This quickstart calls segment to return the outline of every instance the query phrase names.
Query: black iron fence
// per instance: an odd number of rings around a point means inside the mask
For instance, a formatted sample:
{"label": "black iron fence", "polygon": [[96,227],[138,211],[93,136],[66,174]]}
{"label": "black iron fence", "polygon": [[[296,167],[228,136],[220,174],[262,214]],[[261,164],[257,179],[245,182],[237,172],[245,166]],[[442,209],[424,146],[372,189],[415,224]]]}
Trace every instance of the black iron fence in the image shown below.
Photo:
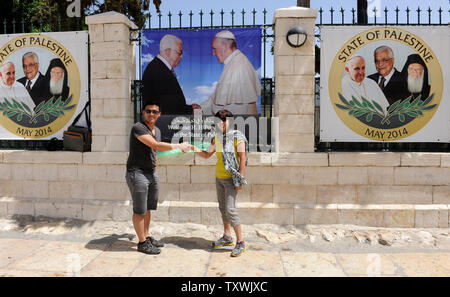
{"label": "black iron fence", "polygon": [[[318,17],[316,21],[316,62],[320,63],[320,29],[324,26],[385,26],[448,26],[449,14],[450,10],[436,9],[421,9],[420,7],[416,9],[411,9],[407,7],[403,9],[396,8],[390,11],[386,6],[383,10],[375,7],[370,10],[371,16],[366,24],[359,24],[357,20],[357,11],[353,8],[345,11],[343,8],[336,9],[332,8],[325,10],[321,7],[318,11]],[[315,120],[315,147],[317,151],[389,151],[422,152],[445,152],[450,150],[450,143],[399,143],[349,142],[320,142],[320,67],[316,67]]]}

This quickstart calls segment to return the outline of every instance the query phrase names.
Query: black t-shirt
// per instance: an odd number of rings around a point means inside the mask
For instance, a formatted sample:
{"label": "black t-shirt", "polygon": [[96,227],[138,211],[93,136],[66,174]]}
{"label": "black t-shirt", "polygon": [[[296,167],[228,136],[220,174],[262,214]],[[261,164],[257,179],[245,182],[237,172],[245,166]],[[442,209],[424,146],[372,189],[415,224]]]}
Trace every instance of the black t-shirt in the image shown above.
{"label": "black t-shirt", "polygon": [[134,124],[131,130],[130,137],[130,151],[129,156],[127,162],[127,169],[140,169],[148,171],[153,171],[156,166],[156,151],[143,143],[136,137],[149,134],[157,140],[155,141],[161,141],[161,137],[160,130],[155,126],[155,136],[151,131],[146,124],[142,122],[137,122],[139,123]]}

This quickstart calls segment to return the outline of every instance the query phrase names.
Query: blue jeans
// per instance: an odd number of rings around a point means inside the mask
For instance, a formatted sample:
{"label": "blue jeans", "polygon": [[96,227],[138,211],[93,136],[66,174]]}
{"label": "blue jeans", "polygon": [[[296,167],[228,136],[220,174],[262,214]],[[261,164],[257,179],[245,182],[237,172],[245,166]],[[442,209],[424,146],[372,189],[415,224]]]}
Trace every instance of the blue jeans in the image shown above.
{"label": "blue jeans", "polygon": [[145,171],[138,169],[128,169],[126,175],[126,181],[131,193],[133,204],[133,211],[135,214],[144,215],[147,210],[156,210],[157,206],[159,191],[159,180],[157,175],[156,170],[152,171]]}

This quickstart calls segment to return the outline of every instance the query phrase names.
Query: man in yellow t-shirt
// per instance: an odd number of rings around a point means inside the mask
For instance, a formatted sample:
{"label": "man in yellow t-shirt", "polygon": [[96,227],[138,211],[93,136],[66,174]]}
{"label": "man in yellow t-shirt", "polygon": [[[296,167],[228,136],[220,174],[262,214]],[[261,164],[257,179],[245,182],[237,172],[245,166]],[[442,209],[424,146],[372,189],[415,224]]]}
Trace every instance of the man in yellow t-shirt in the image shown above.
{"label": "man in yellow t-shirt", "polygon": [[[227,118],[233,117],[232,113],[227,110],[221,110],[214,115],[220,119],[217,125],[223,135],[216,135],[211,144],[205,151],[193,146],[190,148],[202,157],[207,158],[211,157],[215,152],[218,160],[216,164],[216,188],[218,201],[224,227],[224,235],[217,241],[213,243],[213,247],[233,246],[233,239],[231,236],[231,227],[233,227],[237,238],[237,242],[231,254],[232,257],[240,256],[246,249],[246,245],[242,238],[242,233],[240,221],[236,206],[236,198],[238,191],[242,189],[245,180],[244,176],[247,157],[246,155],[245,140],[237,139],[233,139],[234,155],[238,166],[238,170],[230,168],[230,165],[225,165],[229,160],[224,161],[224,157],[223,142],[230,131],[228,129],[230,124]],[[233,169],[238,178],[234,178],[232,173]],[[229,169],[227,172],[226,166]]]}

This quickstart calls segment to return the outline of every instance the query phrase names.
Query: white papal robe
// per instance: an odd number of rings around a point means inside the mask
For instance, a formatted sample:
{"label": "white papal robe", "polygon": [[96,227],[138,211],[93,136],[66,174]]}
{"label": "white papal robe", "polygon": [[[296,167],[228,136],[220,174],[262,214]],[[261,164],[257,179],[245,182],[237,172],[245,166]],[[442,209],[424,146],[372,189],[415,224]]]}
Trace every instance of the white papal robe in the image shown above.
{"label": "white papal robe", "polygon": [[389,107],[389,103],[381,90],[377,84],[371,79],[366,78],[360,83],[354,81],[350,79],[348,75],[344,75],[346,76],[342,79],[342,94],[346,100],[351,101],[353,96],[360,102],[362,102],[362,96],[370,102],[374,101],[378,103],[382,107],[385,114],[387,113],[387,108]]}
{"label": "white papal robe", "polygon": [[0,102],[4,102],[5,98],[9,100],[8,101],[12,103],[11,97],[12,99],[13,97],[16,101],[25,103],[30,109],[30,110],[34,110],[35,104],[25,87],[20,83],[16,81],[15,81],[12,86],[5,85],[3,82],[0,82]]}
{"label": "white papal robe", "polygon": [[235,50],[224,62],[224,68],[214,91],[207,101],[201,102],[202,113],[206,115],[214,115],[219,111],[223,109],[227,109],[235,115],[251,114],[255,115],[258,113],[256,103],[261,92],[261,84],[257,73],[248,59],[240,50]]}

